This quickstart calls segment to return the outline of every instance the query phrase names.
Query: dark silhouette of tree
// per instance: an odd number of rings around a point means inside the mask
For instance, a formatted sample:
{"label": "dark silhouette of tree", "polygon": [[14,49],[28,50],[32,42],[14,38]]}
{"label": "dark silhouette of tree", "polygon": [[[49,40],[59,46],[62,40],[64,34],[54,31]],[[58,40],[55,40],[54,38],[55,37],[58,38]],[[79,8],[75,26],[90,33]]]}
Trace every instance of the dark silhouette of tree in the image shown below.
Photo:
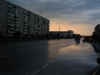
{"label": "dark silhouette of tree", "polygon": [[93,39],[100,39],[100,34],[96,34],[94,31],[91,37]]}
{"label": "dark silhouette of tree", "polygon": [[74,35],[71,37],[75,38],[76,36],[76,34],[72,34]]}

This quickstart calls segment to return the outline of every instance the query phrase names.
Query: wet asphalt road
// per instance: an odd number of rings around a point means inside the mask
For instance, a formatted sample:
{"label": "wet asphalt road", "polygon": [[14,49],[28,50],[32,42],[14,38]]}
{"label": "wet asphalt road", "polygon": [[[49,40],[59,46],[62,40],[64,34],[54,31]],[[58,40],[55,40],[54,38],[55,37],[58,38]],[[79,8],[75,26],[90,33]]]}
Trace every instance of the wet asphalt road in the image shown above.
{"label": "wet asphalt road", "polygon": [[90,75],[93,70],[98,64],[96,63],[96,59],[98,56],[94,51],[93,47],[89,44],[87,43],[82,43],[82,42],[79,44],[73,45],[66,47],[60,49],[56,59],[44,69],[39,71],[36,75]]}
{"label": "wet asphalt road", "polygon": [[51,63],[53,59],[57,56],[59,49],[73,44],[74,42],[74,40],[73,40],[69,39],[71,40],[52,40],[32,41],[25,42],[7,43],[8,44],[4,43],[1,43],[0,46],[0,62],[1,60],[0,65],[0,75],[29,75],[31,74],[40,68],[44,66],[49,63]]}
{"label": "wet asphalt road", "polygon": [[89,75],[92,70],[98,65],[96,62],[96,58],[98,58],[98,57],[97,53],[95,53],[93,48],[90,44],[81,42],[80,44],[76,44],[74,41],[74,39],[67,39],[63,40],[51,40],[37,41],[19,42],[15,43],[11,43],[5,44],[6,43],[1,43],[0,48],[0,75],[81,75]]}

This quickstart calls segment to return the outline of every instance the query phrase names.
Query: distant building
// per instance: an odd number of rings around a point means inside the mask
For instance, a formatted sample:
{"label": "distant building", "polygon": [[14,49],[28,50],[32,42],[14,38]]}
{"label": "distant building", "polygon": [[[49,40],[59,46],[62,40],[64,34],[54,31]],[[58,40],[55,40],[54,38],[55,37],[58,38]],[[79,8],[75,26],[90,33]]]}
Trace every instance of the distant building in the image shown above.
{"label": "distant building", "polygon": [[73,35],[73,31],[69,30],[70,31],[50,31],[49,34],[50,37],[53,37],[54,35],[58,35],[59,33],[60,37],[72,37]]}
{"label": "distant building", "polygon": [[72,30],[68,30],[68,33],[69,37],[72,37],[74,32]]}
{"label": "distant building", "polygon": [[97,24],[96,28],[95,26],[95,31],[93,32],[97,33],[100,33],[100,24]]}
{"label": "distant building", "polygon": [[94,31],[92,37],[94,39],[100,39],[100,24],[96,24],[98,25],[94,28]]}
{"label": "distant building", "polygon": [[0,0],[0,34],[5,37],[12,37],[14,33],[19,32],[17,31],[21,32],[21,37],[27,37],[25,36],[30,37],[32,36],[30,35],[45,35],[49,33],[49,20],[32,12],[25,9],[21,7],[11,3],[5,0]]}

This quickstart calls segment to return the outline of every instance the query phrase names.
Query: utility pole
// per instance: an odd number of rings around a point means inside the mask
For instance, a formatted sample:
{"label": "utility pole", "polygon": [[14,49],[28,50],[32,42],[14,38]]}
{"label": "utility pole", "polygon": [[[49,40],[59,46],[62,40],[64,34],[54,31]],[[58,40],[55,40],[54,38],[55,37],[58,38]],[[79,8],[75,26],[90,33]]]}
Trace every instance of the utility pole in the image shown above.
{"label": "utility pole", "polygon": [[60,38],[60,25],[63,23],[58,24],[60,23],[57,23],[59,26],[58,38],[59,41]]}

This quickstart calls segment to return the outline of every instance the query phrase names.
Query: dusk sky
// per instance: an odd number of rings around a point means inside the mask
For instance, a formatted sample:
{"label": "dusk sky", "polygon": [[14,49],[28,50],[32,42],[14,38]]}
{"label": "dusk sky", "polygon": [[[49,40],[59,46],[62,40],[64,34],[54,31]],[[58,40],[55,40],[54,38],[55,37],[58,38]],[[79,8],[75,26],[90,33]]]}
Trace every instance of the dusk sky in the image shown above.
{"label": "dusk sky", "polygon": [[[94,27],[98,24],[100,23],[100,0],[6,0],[12,3],[22,7],[28,10],[33,12],[34,13],[38,14],[50,20],[50,31],[57,31],[59,30],[59,26],[60,26],[60,30],[62,31],[73,30],[74,32],[74,33],[78,34],[78,33],[82,35],[91,35],[94,30]],[[41,14],[39,13],[44,12]]]}

